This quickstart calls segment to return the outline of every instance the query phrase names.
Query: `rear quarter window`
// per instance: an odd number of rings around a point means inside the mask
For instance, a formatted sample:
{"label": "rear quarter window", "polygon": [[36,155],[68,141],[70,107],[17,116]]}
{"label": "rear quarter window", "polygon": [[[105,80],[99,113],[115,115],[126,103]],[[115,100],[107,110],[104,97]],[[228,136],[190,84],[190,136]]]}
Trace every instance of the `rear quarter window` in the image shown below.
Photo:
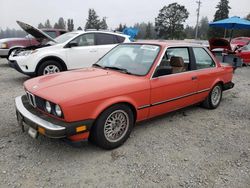
{"label": "rear quarter window", "polygon": [[118,43],[123,43],[125,41],[125,37],[120,36],[116,36],[117,42]]}
{"label": "rear quarter window", "polygon": [[215,63],[211,57],[207,52],[205,49],[197,47],[198,48],[193,48],[194,56],[195,56],[196,64],[197,69],[202,69],[206,68],[215,67]]}
{"label": "rear quarter window", "polygon": [[97,33],[96,36],[96,41],[97,45],[104,45],[113,44],[117,44],[117,40],[115,35],[109,34]]}

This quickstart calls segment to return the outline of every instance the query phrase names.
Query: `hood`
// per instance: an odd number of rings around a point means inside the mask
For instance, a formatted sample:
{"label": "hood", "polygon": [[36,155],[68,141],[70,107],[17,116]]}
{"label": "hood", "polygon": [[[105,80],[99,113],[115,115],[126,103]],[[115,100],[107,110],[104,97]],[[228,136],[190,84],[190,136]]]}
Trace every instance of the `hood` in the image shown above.
{"label": "hood", "polygon": [[19,26],[26,32],[33,36],[33,37],[37,39],[37,41],[42,42],[44,40],[52,41],[56,43],[56,41],[51,37],[47,34],[39,29],[36,28],[30,25],[20,21],[16,21]]}
{"label": "hood", "polygon": [[213,38],[209,40],[209,49],[212,51],[214,49],[220,48],[230,50],[228,51],[232,51],[229,41],[225,39],[221,38]]}
{"label": "hood", "polygon": [[[85,68],[87,69],[82,69],[44,76],[39,77],[29,80],[24,83],[24,87],[30,92],[40,97],[55,103],[62,105],[67,103],[76,104],[80,104],[85,103],[123,94],[145,89],[147,86],[147,84],[141,84],[145,81],[144,77],[129,75],[114,71],[110,71],[97,68]],[[132,84],[136,87],[131,87]]]}

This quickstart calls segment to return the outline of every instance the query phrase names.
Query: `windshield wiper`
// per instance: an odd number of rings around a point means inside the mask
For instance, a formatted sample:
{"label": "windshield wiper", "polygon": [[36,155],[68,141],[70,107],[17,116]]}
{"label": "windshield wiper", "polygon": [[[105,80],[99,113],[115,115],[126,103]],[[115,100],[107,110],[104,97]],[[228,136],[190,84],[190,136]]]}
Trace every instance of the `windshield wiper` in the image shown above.
{"label": "windshield wiper", "polygon": [[102,68],[107,69],[111,69],[120,71],[127,74],[133,74],[127,70],[128,69],[122,68],[121,68],[113,66],[106,66]]}
{"label": "windshield wiper", "polygon": [[92,66],[97,67],[104,68],[102,66],[96,63],[95,63],[93,64],[92,65]]}

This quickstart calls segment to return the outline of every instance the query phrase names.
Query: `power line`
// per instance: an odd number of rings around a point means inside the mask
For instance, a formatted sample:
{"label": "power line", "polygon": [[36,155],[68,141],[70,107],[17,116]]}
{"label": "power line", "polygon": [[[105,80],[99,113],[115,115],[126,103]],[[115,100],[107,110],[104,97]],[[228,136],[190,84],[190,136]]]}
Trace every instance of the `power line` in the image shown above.
{"label": "power line", "polygon": [[198,35],[198,33],[199,21],[200,11],[201,1],[200,0],[195,2],[198,4],[197,13],[197,17],[196,26],[195,39],[197,39]]}

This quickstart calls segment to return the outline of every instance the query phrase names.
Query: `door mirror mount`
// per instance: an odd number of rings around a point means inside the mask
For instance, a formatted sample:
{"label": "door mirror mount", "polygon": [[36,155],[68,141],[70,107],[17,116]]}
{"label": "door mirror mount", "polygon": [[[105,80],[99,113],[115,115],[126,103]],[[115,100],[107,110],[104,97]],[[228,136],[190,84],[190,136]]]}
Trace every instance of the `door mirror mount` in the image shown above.
{"label": "door mirror mount", "polygon": [[162,76],[172,74],[172,70],[173,71],[171,66],[158,66],[155,71],[154,76],[153,74],[153,78]]}
{"label": "door mirror mount", "polygon": [[74,41],[72,41],[68,43],[67,47],[70,48],[78,46],[78,43]]}

